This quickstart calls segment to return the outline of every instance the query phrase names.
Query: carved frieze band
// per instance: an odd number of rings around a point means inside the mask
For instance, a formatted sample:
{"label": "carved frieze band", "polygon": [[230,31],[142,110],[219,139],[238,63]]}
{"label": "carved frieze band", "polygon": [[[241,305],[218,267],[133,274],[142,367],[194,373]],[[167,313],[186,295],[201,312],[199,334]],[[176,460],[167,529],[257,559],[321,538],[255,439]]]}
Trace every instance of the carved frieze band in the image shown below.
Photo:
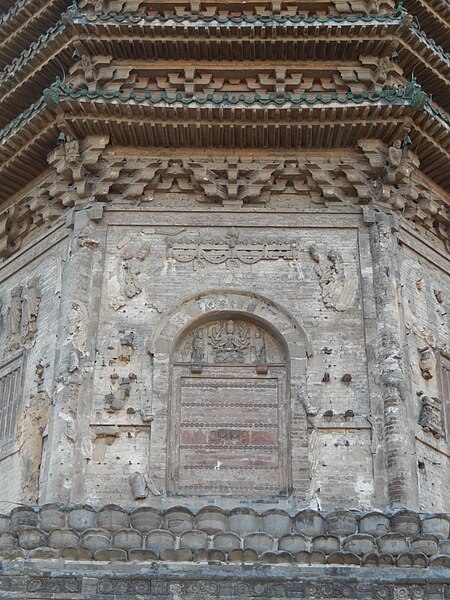
{"label": "carved frieze band", "polygon": [[95,590],[97,594],[103,597],[137,595],[141,598],[189,599],[194,598],[204,599],[229,597],[244,598],[299,598],[360,599],[371,598],[375,600],[425,600],[430,597],[436,600],[443,600],[449,597],[450,587],[449,583],[431,583],[411,581],[404,581],[398,584],[383,582],[366,582],[355,579],[357,572],[353,572],[346,578],[321,578],[317,580],[288,578],[283,580],[276,578],[270,579],[260,578],[256,581],[249,577],[217,578],[212,579],[207,575],[199,579],[182,578],[166,576],[138,577],[127,575],[111,577],[100,574],[90,574],[89,578],[78,576],[61,576],[51,577],[47,575],[20,576],[2,575],[0,579],[0,592],[22,592],[22,598],[34,598],[36,593],[47,594],[77,594],[77,598],[87,598],[82,589]]}
{"label": "carved frieze band", "polygon": [[191,239],[167,239],[167,258],[182,263],[194,263],[194,267],[201,267],[206,262],[212,264],[220,264],[225,263],[229,266],[239,267],[239,263],[254,264],[264,260],[276,260],[283,259],[289,261],[295,261],[299,258],[296,242],[277,241],[271,242],[254,239],[242,239],[240,235],[235,228],[231,228],[223,239],[213,239],[206,241],[195,241]]}

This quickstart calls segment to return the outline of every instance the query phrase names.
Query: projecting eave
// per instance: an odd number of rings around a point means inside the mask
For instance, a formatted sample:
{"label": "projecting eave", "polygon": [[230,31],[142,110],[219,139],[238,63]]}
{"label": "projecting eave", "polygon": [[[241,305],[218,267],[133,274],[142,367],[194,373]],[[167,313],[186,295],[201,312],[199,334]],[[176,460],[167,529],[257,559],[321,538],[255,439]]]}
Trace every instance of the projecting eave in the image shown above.
{"label": "projecting eave", "polygon": [[18,0],[4,13],[0,15],[0,67],[8,64],[21,53],[23,49],[29,47],[40,35],[44,33],[57,22],[63,12],[69,4],[69,0]]}
{"label": "projecting eave", "polygon": [[28,181],[37,176],[46,166],[46,156],[56,145],[59,132],[57,121],[79,139],[89,135],[108,135],[114,145],[170,148],[183,147],[244,149],[263,148],[278,150],[301,148],[354,148],[360,138],[377,138],[389,144],[399,137],[403,137],[412,125],[412,151],[418,153],[423,173],[445,189],[449,189],[450,127],[447,118],[430,108],[418,113],[411,105],[411,99],[382,95],[377,98],[293,98],[255,97],[252,101],[226,97],[206,99],[186,98],[181,93],[172,98],[163,94],[156,97],[148,97],[88,94],[83,90],[73,90],[64,85],[57,94],[55,90],[46,94],[51,109],[42,98],[37,105],[3,131],[0,140],[0,174],[3,184],[0,198],[4,200],[17,191]]}
{"label": "projecting eave", "polygon": [[[91,55],[108,54],[119,60],[182,60],[191,61],[208,59],[236,61],[237,70],[242,60],[302,60],[306,59],[357,60],[361,54],[379,56],[388,53],[391,44],[399,43],[401,63],[409,74],[417,64],[415,71],[423,88],[445,107],[450,95],[450,59],[438,47],[426,41],[421,33],[401,27],[401,18],[371,17],[357,19],[353,17],[299,20],[295,25],[285,19],[252,18],[246,23],[264,22],[264,27],[236,29],[236,19],[206,19],[185,17],[176,19],[147,18],[129,15],[84,15],[77,12],[57,23],[28,48],[0,73],[0,83],[4,91],[0,106],[5,124],[32,103],[39,95],[41,90],[62,74],[62,69],[68,71],[73,62],[74,42],[81,43],[86,52]],[[186,27],[190,27],[188,40],[186,37]],[[272,44],[275,36],[278,44]]]}
{"label": "projecting eave", "polygon": [[446,52],[450,52],[450,4],[449,0],[403,0],[403,3],[409,12],[415,16],[418,20],[422,29],[438,43],[443,47]]}
{"label": "projecting eave", "polygon": [[422,86],[433,98],[439,104],[450,111],[450,54],[444,52],[443,48],[426,36],[424,32],[413,26],[408,29],[403,30],[400,38],[399,61],[404,70],[404,75],[409,78],[415,76]]}

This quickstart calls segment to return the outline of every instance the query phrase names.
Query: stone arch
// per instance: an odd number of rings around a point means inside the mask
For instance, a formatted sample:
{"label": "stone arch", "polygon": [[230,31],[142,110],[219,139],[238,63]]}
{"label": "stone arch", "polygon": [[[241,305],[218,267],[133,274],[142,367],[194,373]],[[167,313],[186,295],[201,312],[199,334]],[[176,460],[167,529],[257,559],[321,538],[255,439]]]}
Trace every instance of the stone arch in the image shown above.
{"label": "stone arch", "polygon": [[170,352],[177,338],[185,332],[186,328],[194,328],[201,319],[211,317],[213,313],[223,313],[230,312],[248,315],[261,322],[265,322],[267,327],[279,336],[286,346],[290,359],[312,357],[312,345],[304,327],[289,311],[271,299],[254,292],[229,289],[220,289],[204,291],[190,296],[173,306],[163,318],[155,329],[150,340],[149,349],[151,354]]}
{"label": "stone arch", "polygon": [[[284,402],[286,407],[288,438],[297,440],[293,446],[289,440],[286,454],[289,465],[286,469],[288,483],[282,496],[293,491],[303,497],[309,486],[309,477],[307,471],[307,432],[306,413],[298,397],[306,398],[306,371],[308,358],[312,355],[312,347],[304,327],[286,309],[275,302],[257,293],[232,289],[220,289],[201,292],[183,299],[169,310],[155,329],[150,339],[149,348],[153,363],[152,404],[155,421],[151,435],[152,472],[170,494],[175,492],[173,464],[180,464],[174,453],[174,441],[178,436],[171,423],[178,406],[179,385],[174,383],[181,381],[174,372],[183,373],[183,377],[190,375],[187,365],[177,367],[174,357],[181,341],[205,324],[218,320],[224,321],[229,319],[246,322],[269,333],[279,344],[283,351],[286,376],[282,385]],[[164,465],[162,457],[168,457]]]}

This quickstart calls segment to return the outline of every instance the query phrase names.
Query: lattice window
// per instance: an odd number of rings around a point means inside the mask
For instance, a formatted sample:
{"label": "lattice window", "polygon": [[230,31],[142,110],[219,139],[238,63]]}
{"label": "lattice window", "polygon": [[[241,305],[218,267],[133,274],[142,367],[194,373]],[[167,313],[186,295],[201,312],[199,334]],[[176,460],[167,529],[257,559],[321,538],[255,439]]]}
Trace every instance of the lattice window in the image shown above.
{"label": "lattice window", "polygon": [[19,413],[21,395],[22,379],[22,357],[17,358],[0,369],[0,456],[9,451],[14,443],[16,436],[16,430]]}

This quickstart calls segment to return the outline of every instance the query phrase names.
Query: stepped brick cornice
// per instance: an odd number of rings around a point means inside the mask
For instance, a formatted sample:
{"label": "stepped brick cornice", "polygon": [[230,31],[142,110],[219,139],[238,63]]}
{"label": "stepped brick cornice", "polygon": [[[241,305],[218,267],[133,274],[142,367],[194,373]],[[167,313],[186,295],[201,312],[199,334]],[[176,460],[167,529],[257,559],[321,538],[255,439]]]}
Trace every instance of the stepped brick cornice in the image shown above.
{"label": "stepped brick cornice", "polygon": [[[162,199],[167,194],[189,199],[197,206],[199,202],[219,205],[224,202],[235,209],[258,204],[267,204],[272,211],[280,199],[290,199],[299,210],[336,209],[346,212],[389,209],[396,212],[415,229],[431,232],[440,241],[441,249],[450,248],[450,196],[420,173],[418,157],[406,149],[404,156],[404,166],[395,177],[389,177],[385,167],[389,148],[375,139],[358,139],[358,149],[298,149],[285,153],[274,150],[253,150],[250,158],[243,152],[224,159],[220,151],[180,148],[180,157],[174,159],[170,150],[140,148],[138,157],[131,155],[126,160],[118,159],[124,148],[110,144],[108,135],[88,136],[79,145],[81,170],[67,162],[63,131],[57,145],[50,153],[47,159],[49,165],[30,192],[19,193],[0,215],[0,257],[7,258],[16,252],[46,223],[56,226],[64,220],[69,209],[82,201],[106,203],[117,209],[117,204],[130,207],[138,200],[144,210],[155,197]],[[228,176],[229,172],[237,174],[233,184],[233,175]]]}

